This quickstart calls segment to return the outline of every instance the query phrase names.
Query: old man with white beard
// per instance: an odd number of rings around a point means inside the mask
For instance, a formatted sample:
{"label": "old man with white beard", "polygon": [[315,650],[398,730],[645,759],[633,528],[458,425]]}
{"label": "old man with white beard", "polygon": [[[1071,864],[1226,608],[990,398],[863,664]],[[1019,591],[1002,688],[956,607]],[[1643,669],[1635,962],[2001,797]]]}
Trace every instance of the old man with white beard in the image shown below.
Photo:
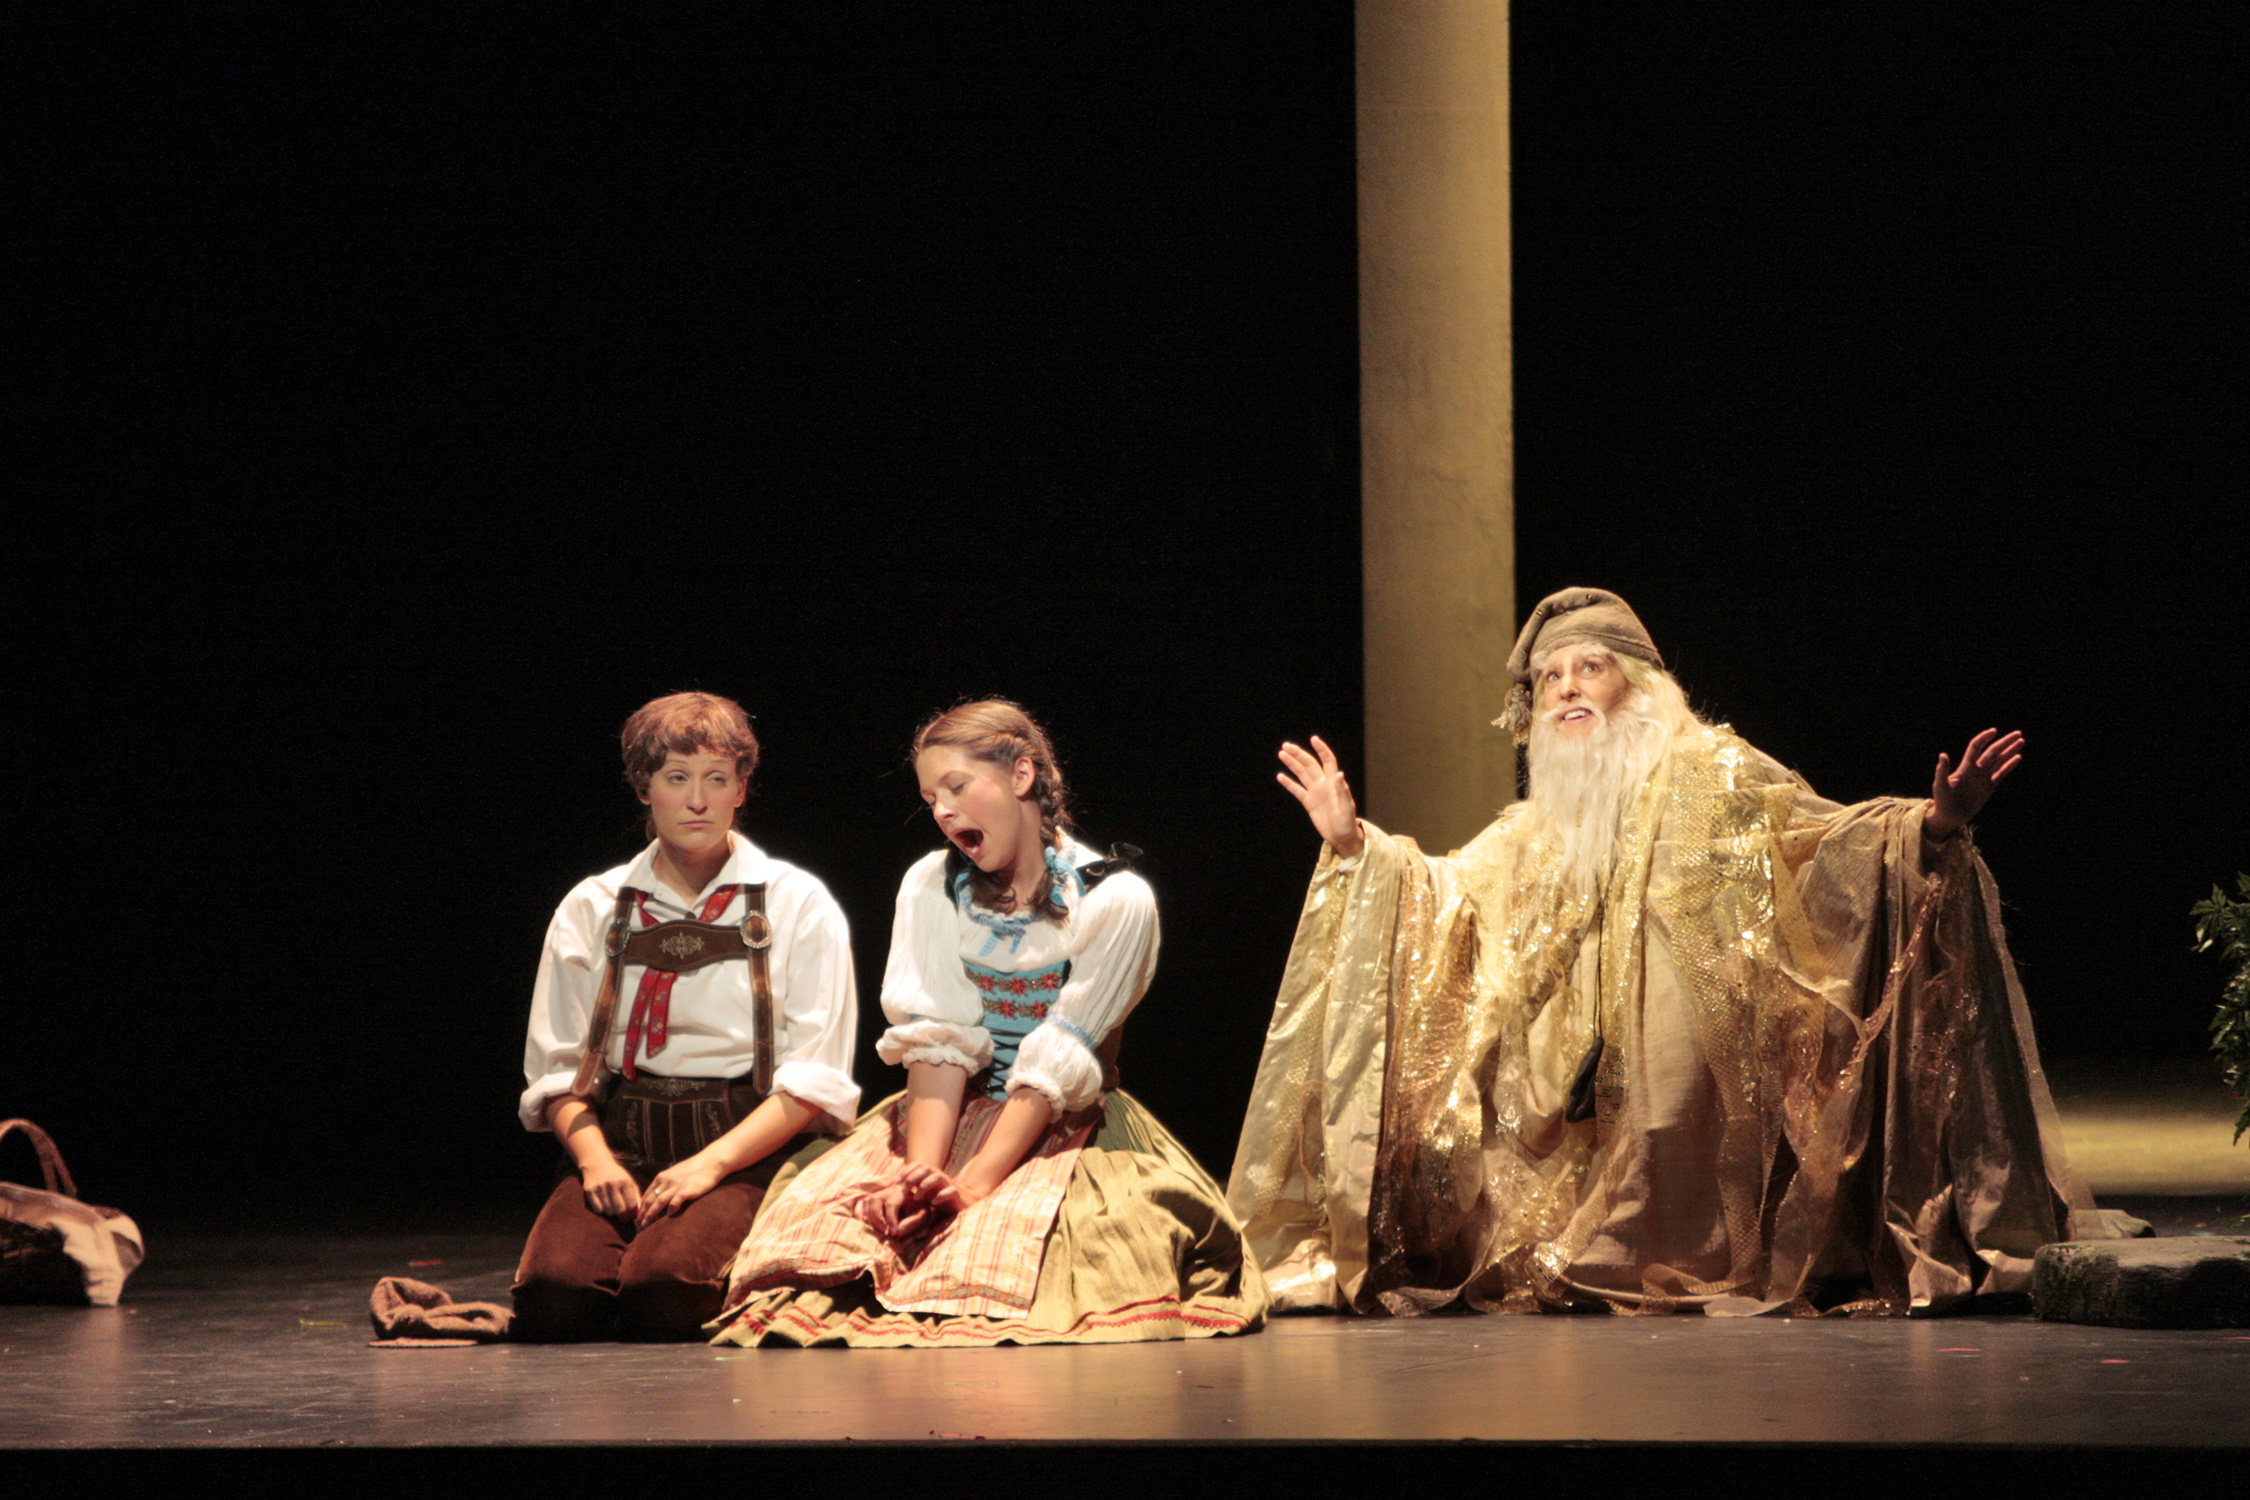
{"label": "old man with white beard", "polygon": [[1837,806],[1726,728],[1698,720],[1632,609],[1606,590],[1565,589],[1539,604],[1514,647],[1506,727],[1528,745],[1529,793],[1465,848],[1441,860],[1363,821],[1329,747],[1284,746],[1282,780],[1325,839],[1270,1028],[1228,1193],[1281,1306],[1403,1313],[1461,1304],[1488,1311],[1577,1306],[1726,1313],[1937,1310],[2027,1289],[2032,1254],[2046,1241],[2114,1232],[2066,1165],[1991,880],[1964,829],[2020,758],[2022,736],[1984,731],[1956,761],[1941,754],[1929,797]]}

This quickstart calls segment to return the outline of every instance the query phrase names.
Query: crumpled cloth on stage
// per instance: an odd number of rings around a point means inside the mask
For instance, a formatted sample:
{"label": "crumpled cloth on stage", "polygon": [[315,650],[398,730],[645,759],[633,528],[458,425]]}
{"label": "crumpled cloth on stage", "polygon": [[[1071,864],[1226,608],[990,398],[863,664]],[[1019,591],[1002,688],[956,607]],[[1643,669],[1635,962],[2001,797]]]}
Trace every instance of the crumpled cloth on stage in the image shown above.
{"label": "crumpled cloth on stage", "polygon": [[[1552,843],[1523,839],[1505,818],[1442,860],[1368,825],[1365,853],[1347,864],[1325,851],[1308,893],[1257,1077],[1228,1195],[1266,1272],[1277,1306],[1402,1314],[1460,1305],[1487,1311],[1572,1307],[1725,1313],[1943,1311],[1979,1294],[2024,1292],[2042,1243],[2120,1234],[2068,1167],[1991,877],[1966,836],[1927,844],[1919,799],[1837,806],[1721,725],[1677,746],[1625,822],[1615,867],[1598,896],[1568,890]],[[1599,1035],[1593,1119],[1566,1120],[1571,1081]]]}
{"label": "crumpled cloth on stage", "polygon": [[370,1317],[378,1336],[371,1347],[384,1348],[464,1347],[507,1340],[513,1316],[512,1310],[492,1302],[455,1302],[442,1288],[411,1278],[385,1277],[376,1284],[370,1300]]}

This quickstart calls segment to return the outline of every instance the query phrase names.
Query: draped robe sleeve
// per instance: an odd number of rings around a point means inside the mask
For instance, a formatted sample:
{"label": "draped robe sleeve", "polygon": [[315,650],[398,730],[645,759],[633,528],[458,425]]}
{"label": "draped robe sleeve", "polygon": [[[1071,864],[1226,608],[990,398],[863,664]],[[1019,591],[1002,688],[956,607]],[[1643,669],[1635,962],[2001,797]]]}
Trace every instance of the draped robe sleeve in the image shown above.
{"label": "draped robe sleeve", "polygon": [[1288,959],[1229,1184],[1228,1205],[1245,1227],[1246,1242],[1263,1267],[1277,1310],[1352,1306],[1367,1272],[1367,1219],[1382,1106],[1393,942],[1398,925],[1401,875],[1421,862],[1415,846],[1363,822],[1367,845],[1357,858],[1344,862],[1323,846]]}

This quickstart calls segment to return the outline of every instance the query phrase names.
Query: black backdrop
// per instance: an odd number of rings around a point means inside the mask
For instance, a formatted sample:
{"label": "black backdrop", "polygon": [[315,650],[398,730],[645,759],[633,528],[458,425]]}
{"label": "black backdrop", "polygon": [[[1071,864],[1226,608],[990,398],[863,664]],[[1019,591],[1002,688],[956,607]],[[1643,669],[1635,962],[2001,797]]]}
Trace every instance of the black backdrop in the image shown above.
{"label": "black backdrop", "polygon": [[[768,746],[746,826],[829,881],[854,924],[867,1052],[896,876],[931,840],[898,753],[917,717],[966,693],[1020,696],[1053,724],[1093,836],[1142,843],[1165,912],[1165,964],[1125,1049],[1129,1084],[1222,1175],[1315,842],[1269,776],[1276,742],[1322,731],[1357,764],[1360,687],[1350,15],[1336,6],[992,10],[913,24],[893,8],[822,7],[820,20],[522,32],[386,28],[159,36],[19,25],[10,35],[20,365],[37,379],[14,551],[18,936],[5,1099],[58,1134],[90,1194],[165,1221],[421,1214],[473,1197],[504,1219],[537,1198],[547,1150],[510,1121],[533,957],[562,891],[637,846],[637,812],[616,776],[614,726],[654,693],[699,686],[743,699]],[[2223,40],[2097,13],[2012,26],[1888,8],[1517,5],[1514,52],[1520,599],[1586,581],[1633,598],[1696,697],[1840,798],[1920,787],[1936,749],[1995,719],[2027,728],[2034,758],[1983,825],[2050,1050],[2192,1051],[2217,980],[2187,949],[2186,904],[2246,861],[2233,708],[2244,611],[2225,382]]]}

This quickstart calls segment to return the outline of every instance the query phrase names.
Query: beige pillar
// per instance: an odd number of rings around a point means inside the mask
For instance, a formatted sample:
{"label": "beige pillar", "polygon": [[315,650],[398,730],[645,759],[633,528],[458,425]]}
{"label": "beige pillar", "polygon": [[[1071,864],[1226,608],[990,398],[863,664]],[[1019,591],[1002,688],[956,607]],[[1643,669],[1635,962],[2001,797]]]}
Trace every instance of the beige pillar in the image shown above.
{"label": "beige pillar", "polygon": [[1514,756],[1506,735],[1490,725],[1507,696],[1505,662],[1516,626],[1513,592],[1512,357],[1507,0],[1357,0],[1357,101],[1366,766],[1361,802],[1369,818],[1440,853],[1466,841],[1514,795]]}

